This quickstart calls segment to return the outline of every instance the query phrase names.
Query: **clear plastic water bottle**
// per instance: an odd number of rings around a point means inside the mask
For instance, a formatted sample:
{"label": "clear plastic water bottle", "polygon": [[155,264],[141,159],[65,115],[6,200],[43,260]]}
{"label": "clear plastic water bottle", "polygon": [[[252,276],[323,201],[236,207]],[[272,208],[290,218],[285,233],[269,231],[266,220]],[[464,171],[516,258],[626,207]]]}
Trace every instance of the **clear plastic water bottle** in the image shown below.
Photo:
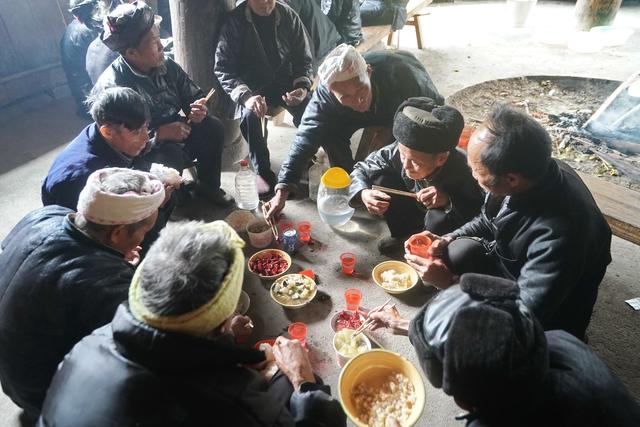
{"label": "clear plastic water bottle", "polygon": [[247,160],[241,160],[240,163],[241,168],[235,177],[235,191],[236,195],[235,197],[238,208],[246,210],[253,210],[257,208],[259,203],[259,199],[256,181],[256,174],[249,168]]}
{"label": "clear plastic water bottle", "polygon": [[313,164],[309,169],[309,198],[314,201],[317,200],[318,189],[320,184],[322,175],[326,172],[329,168],[326,161],[326,155],[323,149],[321,147],[316,155],[316,159]]}

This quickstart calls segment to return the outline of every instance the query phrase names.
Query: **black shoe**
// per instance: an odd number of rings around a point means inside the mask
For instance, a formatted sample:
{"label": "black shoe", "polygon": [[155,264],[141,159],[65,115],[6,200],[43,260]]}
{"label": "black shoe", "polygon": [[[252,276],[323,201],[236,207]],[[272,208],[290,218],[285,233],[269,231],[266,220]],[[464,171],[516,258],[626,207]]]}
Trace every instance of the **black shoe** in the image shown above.
{"label": "black shoe", "polygon": [[392,236],[383,238],[379,241],[377,245],[379,253],[383,255],[387,256],[391,258],[397,257],[401,257],[404,253],[404,243],[408,238],[408,236],[404,237],[394,237]]}
{"label": "black shoe", "polygon": [[212,190],[201,185],[196,186],[196,194],[217,206],[224,208],[230,207],[235,203],[235,199],[220,188]]}

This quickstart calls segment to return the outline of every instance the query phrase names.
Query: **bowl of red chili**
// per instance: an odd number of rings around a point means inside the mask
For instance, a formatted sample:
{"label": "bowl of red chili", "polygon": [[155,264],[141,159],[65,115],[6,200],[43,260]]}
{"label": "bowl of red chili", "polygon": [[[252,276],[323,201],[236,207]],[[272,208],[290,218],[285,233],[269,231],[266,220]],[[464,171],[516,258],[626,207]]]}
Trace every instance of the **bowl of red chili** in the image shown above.
{"label": "bowl of red chili", "polygon": [[257,252],[249,258],[248,263],[249,270],[260,277],[266,279],[275,279],[287,272],[291,266],[292,263],[291,258],[286,252],[276,249],[266,249]]}

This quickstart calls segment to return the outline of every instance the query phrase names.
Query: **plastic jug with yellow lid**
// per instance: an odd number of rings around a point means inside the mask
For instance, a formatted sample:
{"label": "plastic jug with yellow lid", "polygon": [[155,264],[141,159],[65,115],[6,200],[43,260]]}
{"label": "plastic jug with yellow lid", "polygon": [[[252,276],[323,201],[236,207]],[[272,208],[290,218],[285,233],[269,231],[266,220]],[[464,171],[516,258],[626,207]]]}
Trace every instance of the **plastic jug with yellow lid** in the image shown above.
{"label": "plastic jug with yellow lid", "polygon": [[349,206],[349,187],[351,180],[348,173],[344,169],[337,167],[332,167],[325,172],[322,176],[317,198],[317,205],[319,214],[323,222],[331,226],[343,225],[349,221],[355,212],[354,208]]}

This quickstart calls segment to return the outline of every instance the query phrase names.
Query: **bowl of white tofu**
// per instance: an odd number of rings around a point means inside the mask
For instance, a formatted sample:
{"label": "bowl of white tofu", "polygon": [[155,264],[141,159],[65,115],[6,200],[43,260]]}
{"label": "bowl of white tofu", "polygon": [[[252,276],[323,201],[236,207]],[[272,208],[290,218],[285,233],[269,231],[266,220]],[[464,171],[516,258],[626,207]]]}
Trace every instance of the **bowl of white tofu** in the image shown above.
{"label": "bowl of white tofu", "polygon": [[299,274],[287,274],[274,281],[270,290],[270,295],[275,302],[284,307],[290,309],[297,309],[303,307],[313,300],[317,293],[317,287],[315,281],[311,278],[305,275]]}
{"label": "bowl of white tofu", "polygon": [[408,264],[400,261],[390,260],[392,261],[385,261],[375,266],[372,272],[372,277],[375,283],[379,286],[386,292],[390,294],[401,294],[410,290],[419,282],[419,277],[416,271]]}

